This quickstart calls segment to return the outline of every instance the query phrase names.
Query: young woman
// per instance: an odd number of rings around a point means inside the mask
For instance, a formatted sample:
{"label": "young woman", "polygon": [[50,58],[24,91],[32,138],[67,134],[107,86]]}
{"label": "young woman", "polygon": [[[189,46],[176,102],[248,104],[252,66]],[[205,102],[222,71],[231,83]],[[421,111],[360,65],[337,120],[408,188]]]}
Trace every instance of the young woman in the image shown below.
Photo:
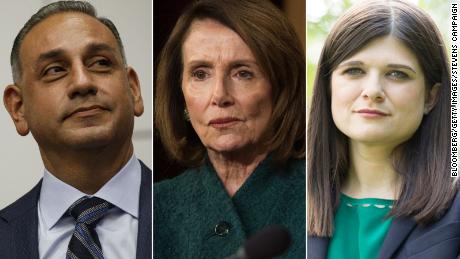
{"label": "young woman", "polygon": [[450,74],[445,47],[438,29],[428,15],[413,5],[399,0],[364,1],[349,10],[340,18],[328,36],[319,61],[309,120],[308,141],[308,258],[457,258],[460,254],[460,199],[457,182],[450,175]]}

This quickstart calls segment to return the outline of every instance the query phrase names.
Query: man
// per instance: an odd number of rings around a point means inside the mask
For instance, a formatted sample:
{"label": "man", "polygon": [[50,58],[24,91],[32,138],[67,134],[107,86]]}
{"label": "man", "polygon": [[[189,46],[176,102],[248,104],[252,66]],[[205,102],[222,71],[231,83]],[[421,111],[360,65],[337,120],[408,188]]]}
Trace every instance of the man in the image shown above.
{"label": "man", "polygon": [[31,132],[38,145],[45,168],[44,177],[29,193],[0,212],[0,258],[107,258],[112,259],[151,258],[151,194],[152,184],[151,171],[134,156],[132,140],[134,116],[140,116],[144,110],[137,73],[127,66],[122,43],[116,28],[110,20],[97,17],[94,9],[89,3],[76,1],[53,3],[44,7],[31,17],[16,37],[11,54],[11,62],[14,84],[7,86],[4,92],[4,103],[20,135],[24,136]]}

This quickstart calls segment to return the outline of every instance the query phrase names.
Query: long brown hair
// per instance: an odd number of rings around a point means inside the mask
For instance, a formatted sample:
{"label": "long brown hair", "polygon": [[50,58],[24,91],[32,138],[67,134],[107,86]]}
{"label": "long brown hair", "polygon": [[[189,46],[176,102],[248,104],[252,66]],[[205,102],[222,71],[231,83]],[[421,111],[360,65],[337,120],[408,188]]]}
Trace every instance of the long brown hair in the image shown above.
{"label": "long brown hair", "polygon": [[185,104],[181,88],[182,62],[182,46],[192,22],[196,20],[209,18],[217,21],[235,31],[250,48],[263,71],[268,77],[272,87],[273,107],[271,122],[264,138],[266,146],[273,151],[273,159],[275,163],[281,164],[289,159],[305,157],[305,117],[306,113],[305,82],[305,61],[302,47],[298,38],[291,25],[281,11],[268,1],[262,0],[206,0],[194,2],[180,17],[163,49],[158,61],[155,89],[155,126],[165,147],[173,158],[188,166],[199,166],[204,160],[206,151],[191,125],[184,117],[184,110]]}
{"label": "long brown hair", "polygon": [[419,127],[410,139],[396,148],[392,155],[393,166],[396,172],[402,176],[402,187],[398,198],[389,216],[400,217],[412,217],[420,224],[428,224],[441,216],[450,205],[456,191],[453,180],[450,176],[449,150],[450,144],[450,77],[448,61],[444,44],[436,26],[429,16],[417,7],[400,0],[378,0],[361,3],[348,10],[337,22],[327,38],[320,57],[313,91],[308,131],[308,235],[331,236],[333,232],[333,220],[342,184],[349,168],[348,138],[338,130],[332,119],[331,106],[331,91],[330,84],[332,71],[344,60],[354,54],[372,40],[382,36],[391,35],[398,39],[411,49],[416,56],[423,70],[427,89],[430,90],[434,84],[439,83],[438,102],[429,114],[425,115]]}

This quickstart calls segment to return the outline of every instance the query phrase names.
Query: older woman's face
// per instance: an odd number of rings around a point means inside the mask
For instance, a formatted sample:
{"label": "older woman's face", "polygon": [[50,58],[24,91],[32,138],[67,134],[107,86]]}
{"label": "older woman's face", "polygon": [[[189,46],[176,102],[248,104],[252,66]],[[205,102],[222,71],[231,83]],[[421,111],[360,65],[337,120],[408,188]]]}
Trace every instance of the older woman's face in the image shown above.
{"label": "older woman's face", "polygon": [[331,84],[332,94],[331,106],[333,119],[337,128],[352,140],[372,144],[385,144],[395,146],[410,138],[420,125],[425,109],[425,86],[424,75],[416,57],[406,46],[397,39],[391,36],[386,36],[372,41],[355,54],[338,65],[332,74]]}
{"label": "older woman's face", "polygon": [[196,20],[191,25],[188,36],[182,47],[183,58],[182,89],[192,126],[206,148],[218,152],[229,152],[239,150],[243,148],[256,148],[260,147],[261,136],[266,129],[272,113],[271,86],[248,46],[244,42],[234,31],[212,19]]}

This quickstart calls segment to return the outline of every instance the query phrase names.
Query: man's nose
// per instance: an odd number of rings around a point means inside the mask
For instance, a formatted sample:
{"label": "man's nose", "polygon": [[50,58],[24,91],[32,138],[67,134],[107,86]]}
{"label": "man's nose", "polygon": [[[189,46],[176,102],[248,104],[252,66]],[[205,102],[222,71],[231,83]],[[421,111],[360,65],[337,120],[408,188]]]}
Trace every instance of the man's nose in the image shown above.
{"label": "man's nose", "polygon": [[72,76],[69,89],[68,90],[68,96],[72,99],[80,96],[81,97],[88,95],[95,95],[98,90],[95,84],[90,71],[82,64],[78,64],[73,66],[72,71]]}

